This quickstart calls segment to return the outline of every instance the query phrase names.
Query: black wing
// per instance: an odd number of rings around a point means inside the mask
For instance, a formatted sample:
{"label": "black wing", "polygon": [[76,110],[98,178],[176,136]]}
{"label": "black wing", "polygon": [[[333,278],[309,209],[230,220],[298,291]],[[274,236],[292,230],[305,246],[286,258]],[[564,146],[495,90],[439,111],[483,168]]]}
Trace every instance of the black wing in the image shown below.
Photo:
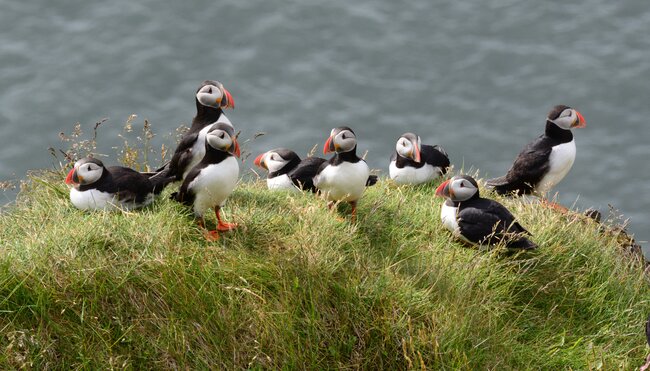
{"label": "black wing", "polygon": [[508,247],[517,248],[534,248],[536,245],[523,236],[529,235],[528,231],[521,226],[507,208],[495,201],[487,199],[479,199],[470,201],[466,203],[461,203],[458,213],[458,222],[461,234],[471,242],[493,244],[505,241]]}
{"label": "black wing", "polygon": [[514,192],[518,194],[529,194],[534,192],[534,188],[549,170],[549,157],[552,151],[552,145],[546,136],[542,135],[535,141],[530,143],[519,153],[512,166],[504,177],[497,178],[488,180],[487,185],[494,188],[497,193],[504,194]]}
{"label": "black wing", "polygon": [[450,165],[450,161],[446,151],[439,146],[421,145],[421,161],[432,166],[441,168],[443,174],[446,173],[447,169]]}
{"label": "black wing", "polygon": [[176,180],[182,179],[182,176],[187,167],[191,162],[193,157],[192,148],[200,133],[196,132],[185,135],[179,143],[169,164],[168,173],[171,176],[175,176]]}
{"label": "black wing", "polygon": [[200,174],[200,170],[195,166],[188,174],[184,180],[178,192],[174,192],[171,196],[171,198],[183,204],[188,206],[192,206],[194,202],[195,196],[194,192],[189,186],[192,181]]}
{"label": "black wing", "polygon": [[154,187],[147,177],[132,169],[126,167],[116,166],[106,168],[110,175],[110,179],[108,179],[100,186],[97,189],[104,192],[108,192],[116,194],[119,200],[126,203],[131,202],[141,203],[145,201],[148,195],[154,191]]}
{"label": "black wing", "polygon": [[313,183],[313,178],[319,171],[322,164],[328,162],[325,159],[317,157],[309,157],[304,159],[292,170],[287,174],[294,184],[298,187],[304,190],[309,190],[316,193],[316,189]]}

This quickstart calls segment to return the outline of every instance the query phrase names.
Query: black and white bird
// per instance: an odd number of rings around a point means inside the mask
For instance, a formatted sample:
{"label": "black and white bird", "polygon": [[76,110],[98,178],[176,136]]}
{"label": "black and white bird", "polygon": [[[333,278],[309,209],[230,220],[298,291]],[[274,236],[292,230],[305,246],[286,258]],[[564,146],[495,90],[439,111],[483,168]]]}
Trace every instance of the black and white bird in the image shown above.
{"label": "black and white bird", "polygon": [[545,133],[524,147],[505,176],[488,180],[487,186],[493,188],[499,194],[515,193],[519,195],[526,195],[531,194],[544,197],[548,192],[564,178],[571,168],[574,162],[576,154],[576,148],[574,138],[571,129],[576,128],[582,128],[586,126],[586,122],[581,113],[570,107],[563,105],[556,105],[547,115]]}
{"label": "black and white bird", "polygon": [[207,80],[201,84],[195,95],[196,111],[197,111],[190,128],[184,135],[176,148],[172,158],[165,166],[157,170],[151,177],[169,177],[175,180],[181,180],[185,178],[191,169],[200,162],[205,153],[205,138],[212,125],[216,123],[221,123],[233,127],[232,123],[223,113],[223,109],[234,108],[234,100],[228,89],[227,91],[219,81]]}
{"label": "black and white bird", "polygon": [[369,179],[369,168],[366,162],[356,155],[357,143],[356,135],[351,128],[343,126],[332,129],[329,137],[324,146],[324,154],[335,152],[335,155],[326,162],[322,163],[313,179],[315,187],[319,190],[328,201],[328,208],[332,208],[335,202],[348,202],[352,207],[352,221],[356,220],[356,209],[358,200],[362,197]]}
{"label": "black and white bird", "polygon": [[185,178],[178,192],[172,194],[172,198],[192,208],[200,226],[205,229],[204,212],[213,207],[218,223],[214,231],[205,231],[206,238],[213,240],[219,238],[219,233],[236,228],[237,224],[224,222],[221,217],[220,210],[226,200],[235,188],[239,175],[239,165],[236,157],[240,157],[240,149],[232,126],[225,123],[219,123],[212,126],[206,134],[205,145],[205,154],[198,164],[191,169]]}
{"label": "black and white bird", "polygon": [[88,157],[76,162],[65,179],[65,183],[72,186],[70,190],[70,199],[73,205],[79,209],[86,210],[113,210],[117,209],[128,210],[136,209],[148,205],[153,201],[155,196],[163,190],[167,183],[164,179],[150,180],[147,176],[127,167],[116,166],[106,167],[99,159]]}
{"label": "black and white bird", "polygon": [[396,149],[390,159],[389,172],[390,177],[396,184],[409,184],[413,185],[428,182],[439,177],[447,172],[450,162],[447,154],[440,146],[422,145],[420,137],[412,133],[405,133],[397,140]]}
{"label": "black and white bird", "polygon": [[507,248],[533,249],[538,246],[526,237],[530,233],[520,225],[510,211],[504,206],[496,201],[480,197],[478,184],[471,176],[459,175],[444,182],[436,189],[436,195],[447,198],[441,209],[441,217],[443,225],[455,236],[474,245],[492,245],[503,242]]}
{"label": "black and white bird", "polygon": [[301,160],[299,156],[293,151],[285,148],[278,148],[263,153],[256,157],[253,164],[268,170],[267,183],[268,189],[308,190],[316,193],[316,189],[313,183],[313,178],[316,174],[319,168],[326,160],[319,157],[308,157]]}
{"label": "black and white bird", "polygon": [[[308,190],[315,193],[317,190],[313,183],[313,179],[321,165],[328,160],[319,157],[311,156],[301,160],[299,156],[293,151],[285,148],[277,148],[261,154],[255,159],[254,164],[269,171],[267,178],[267,185],[268,189]],[[373,186],[378,180],[376,175],[369,175],[366,186]]]}

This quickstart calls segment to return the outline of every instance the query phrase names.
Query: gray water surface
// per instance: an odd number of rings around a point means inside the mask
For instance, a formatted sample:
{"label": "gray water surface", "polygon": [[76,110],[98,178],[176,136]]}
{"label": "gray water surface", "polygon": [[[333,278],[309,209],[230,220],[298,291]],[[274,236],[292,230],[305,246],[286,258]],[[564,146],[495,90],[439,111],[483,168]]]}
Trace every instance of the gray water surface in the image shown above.
{"label": "gray water surface", "polygon": [[[182,2],[172,1],[0,0],[0,180],[23,178],[27,169],[49,167],[53,161],[46,148],[66,147],[57,139],[60,131],[70,132],[76,121],[88,132],[97,120],[110,118],[100,129],[100,150],[112,156],[105,161],[113,163],[122,125],[130,114],[137,114],[136,125],[148,118],[157,133],[169,133],[181,124],[190,122],[194,112],[194,91],[204,78],[223,82],[235,98],[237,108],[227,114],[246,139],[261,131],[268,133],[245,146],[253,153],[284,145],[304,154],[318,143],[319,151],[331,128],[345,123],[355,129],[370,166],[385,170],[397,136],[406,131],[418,132],[424,143],[440,144],[448,151],[455,167],[480,169],[482,177],[502,175],[524,144],[543,132],[545,115],[554,104],[566,104],[578,109],[586,117],[588,128],[575,131],[578,153],[573,169],[557,188],[562,202],[582,209],[593,206],[606,212],[610,203],[631,219],[631,229],[641,241],[650,238],[648,166],[650,133],[646,127],[650,113],[650,8],[645,0],[564,2],[560,1],[388,1],[258,1]],[[172,144],[172,138],[160,134],[153,142]]]}

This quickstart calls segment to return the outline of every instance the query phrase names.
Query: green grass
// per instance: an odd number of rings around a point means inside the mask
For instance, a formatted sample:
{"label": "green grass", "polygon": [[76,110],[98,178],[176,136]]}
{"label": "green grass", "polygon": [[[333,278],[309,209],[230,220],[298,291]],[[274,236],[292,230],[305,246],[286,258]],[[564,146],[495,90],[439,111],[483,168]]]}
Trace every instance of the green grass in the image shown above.
{"label": "green grass", "polygon": [[[511,200],[502,200],[533,234],[541,249],[527,254],[509,255],[500,250],[480,251],[454,241],[438,220],[441,200],[433,196],[436,184],[412,188],[396,187],[384,180],[368,190],[360,203],[358,223],[340,219],[349,209],[342,205],[338,213],[327,212],[325,202],[310,195],[266,191],[263,182],[241,183],[224,208],[226,220],[240,223],[240,229],[214,242],[206,242],[187,209],[167,199],[170,189],[155,204],[143,210],[126,213],[84,213],[70,205],[63,172],[39,172],[23,185],[17,202],[0,216],[0,368],[177,368],[422,369],[631,369],[642,364],[647,351],[642,325],[650,307],[650,290],[640,261],[623,253],[616,233],[604,233],[590,220]],[[213,214],[207,222],[214,226]]]}

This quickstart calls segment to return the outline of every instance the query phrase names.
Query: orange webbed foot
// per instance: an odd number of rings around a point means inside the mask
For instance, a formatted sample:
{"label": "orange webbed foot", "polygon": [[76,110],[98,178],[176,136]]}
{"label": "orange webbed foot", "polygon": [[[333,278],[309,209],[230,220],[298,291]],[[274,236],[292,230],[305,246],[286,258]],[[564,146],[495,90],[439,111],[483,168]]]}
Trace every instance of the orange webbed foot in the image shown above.
{"label": "orange webbed foot", "polygon": [[218,231],[223,232],[229,231],[238,228],[238,224],[236,223],[228,223],[220,221],[218,222],[217,229]]}
{"label": "orange webbed foot", "polygon": [[213,230],[211,231],[205,230],[204,232],[204,236],[206,240],[211,241],[215,241],[219,240],[220,236],[217,230]]}

